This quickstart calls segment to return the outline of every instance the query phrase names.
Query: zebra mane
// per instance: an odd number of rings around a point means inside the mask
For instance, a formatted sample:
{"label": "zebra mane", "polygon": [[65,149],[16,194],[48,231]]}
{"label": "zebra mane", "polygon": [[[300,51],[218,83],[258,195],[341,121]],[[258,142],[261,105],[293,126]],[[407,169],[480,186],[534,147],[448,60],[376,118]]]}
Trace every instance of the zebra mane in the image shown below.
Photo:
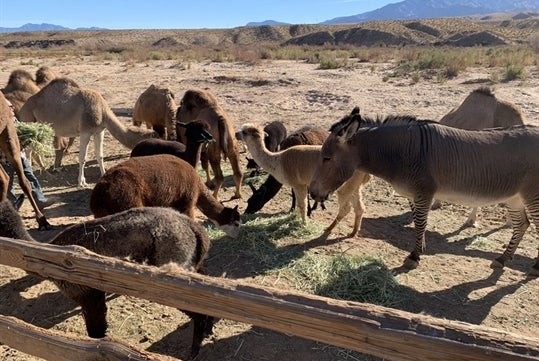
{"label": "zebra mane", "polygon": [[414,116],[406,115],[391,115],[384,117],[379,115],[375,118],[367,116],[362,116],[359,112],[359,108],[355,107],[352,113],[344,117],[338,122],[332,125],[329,132],[336,134],[341,135],[347,132],[350,126],[353,125],[358,128],[354,131],[356,132],[361,128],[382,127],[387,126],[410,125],[430,123],[439,123],[431,120],[422,120],[418,119]]}

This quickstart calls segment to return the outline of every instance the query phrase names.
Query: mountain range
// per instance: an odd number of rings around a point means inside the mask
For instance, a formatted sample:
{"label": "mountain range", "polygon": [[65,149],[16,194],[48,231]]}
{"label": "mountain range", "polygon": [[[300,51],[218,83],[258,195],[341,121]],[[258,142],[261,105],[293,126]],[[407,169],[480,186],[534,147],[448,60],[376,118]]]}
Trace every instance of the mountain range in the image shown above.
{"label": "mountain range", "polygon": [[[397,20],[420,19],[447,17],[457,17],[477,15],[484,15],[496,13],[508,13],[534,11],[539,11],[539,0],[524,0],[520,1],[510,0],[406,0],[392,3],[375,10],[359,14],[333,18],[320,23],[325,25],[359,23],[367,21],[386,20]],[[33,24],[29,23],[17,28],[10,28],[0,27],[0,33],[13,32],[38,31],[83,30],[106,30],[98,27],[70,29],[59,25],[49,24]],[[245,26],[279,25],[290,25],[290,24],[274,20],[267,20],[262,22],[249,22]]]}

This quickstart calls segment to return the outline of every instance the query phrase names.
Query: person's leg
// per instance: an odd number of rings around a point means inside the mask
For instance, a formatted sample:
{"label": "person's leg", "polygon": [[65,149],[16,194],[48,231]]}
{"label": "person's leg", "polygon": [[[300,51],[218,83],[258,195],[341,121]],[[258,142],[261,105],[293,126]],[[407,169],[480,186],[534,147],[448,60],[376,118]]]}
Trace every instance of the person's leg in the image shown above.
{"label": "person's leg", "polygon": [[40,184],[38,180],[35,176],[32,168],[29,161],[26,157],[22,157],[22,161],[24,173],[27,179],[30,181],[32,189],[32,194],[37,202],[46,202],[47,200],[42,191]]}

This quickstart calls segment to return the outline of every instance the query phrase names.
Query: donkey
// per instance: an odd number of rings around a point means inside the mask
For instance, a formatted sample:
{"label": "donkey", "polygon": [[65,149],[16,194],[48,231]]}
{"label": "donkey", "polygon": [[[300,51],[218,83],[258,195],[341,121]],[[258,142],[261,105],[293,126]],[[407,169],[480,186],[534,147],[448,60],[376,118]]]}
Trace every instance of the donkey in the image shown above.
{"label": "donkey", "polygon": [[[502,255],[492,261],[491,268],[501,268],[512,258],[529,224],[526,212],[530,215],[535,225],[539,227],[539,190],[537,186],[539,177],[539,127],[525,125],[474,131],[464,130],[445,126],[433,121],[420,121],[413,117],[403,116],[390,116],[383,119],[374,119],[362,116],[357,106],[352,112],[333,125],[322,149],[322,161],[315,172],[309,187],[313,199],[321,200],[352,176],[356,169],[378,176],[391,184],[397,192],[410,199],[416,235],[415,247],[404,263],[405,267],[412,269],[417,267],[425,247],[425,232],[430,205],[435,198],[458,204],[477,206],[491,204],[506,203],[512,223],[513,233],[509,244]],[[530,272],[539,276],[539,256]]]}

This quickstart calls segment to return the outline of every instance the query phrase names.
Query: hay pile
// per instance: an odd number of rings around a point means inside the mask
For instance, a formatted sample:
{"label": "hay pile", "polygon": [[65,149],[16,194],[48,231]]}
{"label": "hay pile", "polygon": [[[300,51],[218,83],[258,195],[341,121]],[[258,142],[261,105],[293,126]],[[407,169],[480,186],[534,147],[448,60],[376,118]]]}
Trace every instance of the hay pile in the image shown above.
{"label": "hay pile", "polygon": [[43,123],[34,123],[18,122],[16,126],[18,138],[22,148],[31,147],[36,156],[45,157],[52,155],[54,150],[52,146],[52,142],[54,135],[54,131],[50,125]]}

